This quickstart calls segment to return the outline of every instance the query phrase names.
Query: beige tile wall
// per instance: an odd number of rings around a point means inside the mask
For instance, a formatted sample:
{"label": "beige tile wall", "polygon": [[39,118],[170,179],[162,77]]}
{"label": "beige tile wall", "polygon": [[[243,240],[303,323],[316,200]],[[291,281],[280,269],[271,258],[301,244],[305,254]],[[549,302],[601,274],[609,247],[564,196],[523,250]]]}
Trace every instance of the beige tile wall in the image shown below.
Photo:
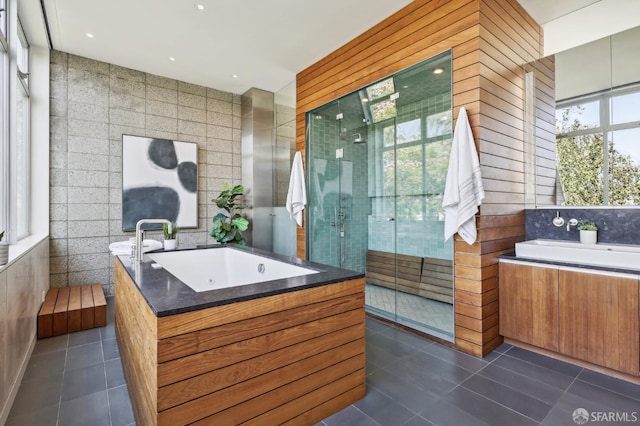
{"label": "beige tile wall", "polygon": [[[50,181],[51,287],[58,287],[95,282],[101,283],[107,294],[113,294],[113,262],[108,251],[109,243],[128,239],[134,233],[122,231],[121,216],[122,181],[121,172],[122,133],[198,143],[199,225],[197,229],[183,230],[178,235],[179,246],[213,243],[207,232],[217,209],[211,200],[217,196],[224,181],[233,185],[241,183],[241,127],[240,96],[53,50],[51,54],[51,100]],[[149,235],[160,240],[161,234]]]}

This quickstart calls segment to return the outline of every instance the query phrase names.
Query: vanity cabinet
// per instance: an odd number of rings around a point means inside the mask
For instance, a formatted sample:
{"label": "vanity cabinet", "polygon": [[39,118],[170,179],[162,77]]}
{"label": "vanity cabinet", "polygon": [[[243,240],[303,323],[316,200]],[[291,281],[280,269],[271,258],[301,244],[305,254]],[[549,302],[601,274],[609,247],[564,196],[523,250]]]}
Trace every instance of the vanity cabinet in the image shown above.
{"label": "vanity cabinet", "polygon": [[521,261],[501,260],[499,266],[500,333],[505,337],[597,365],[636,376],[640,376],[640,335],[639,284],[638,277],[631,275],[611,273],[544,264],[535,264]]}
{"label": "vanity cabinet", "polygon": [[512,338],[539,347],[557,352],[559,343],[558,334],[558,269],[520,264],[500,262],[499,266],[500,280],[499,303],[500,332],[503,336]]}
{"label": "vanity cabinet", "polygon": [[559,270],[559,300],[560,352],[566,355],[615,370],[635,375],[640,373],[639,300],[638,278]]}

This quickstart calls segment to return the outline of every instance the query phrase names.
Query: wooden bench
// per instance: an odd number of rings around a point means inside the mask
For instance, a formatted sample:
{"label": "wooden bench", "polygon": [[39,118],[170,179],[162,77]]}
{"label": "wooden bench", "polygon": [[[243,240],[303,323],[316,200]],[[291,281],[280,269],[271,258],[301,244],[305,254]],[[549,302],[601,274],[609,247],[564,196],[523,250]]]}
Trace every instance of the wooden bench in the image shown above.
{"label": "wooden bench", "polygon": [[367,283],[378,285],[446,303],[453,304],[453,262],[449,260],[415,256],[370,250],[367,250],[366,279]]}
{"label": "wooden bench", "polygon": [[100,284],[87,284],[78,286],[50,289],[47,293],[38,315],[38,338],[44,338],[106,325],[106,300]]}

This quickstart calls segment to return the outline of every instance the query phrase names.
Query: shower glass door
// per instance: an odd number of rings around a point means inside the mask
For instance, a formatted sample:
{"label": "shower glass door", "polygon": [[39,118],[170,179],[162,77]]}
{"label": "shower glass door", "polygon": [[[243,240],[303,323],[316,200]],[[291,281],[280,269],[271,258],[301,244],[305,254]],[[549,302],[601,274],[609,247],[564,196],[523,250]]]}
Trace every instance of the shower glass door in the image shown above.
{"label": "shower glass door", "polygon": [[307,216],[307,249],[309,260],[366,273],[366,303],[368,312],[447,340],[453,340],[453,241],[443,242],[443,214],[441,206],[451,143],[452,122],[451,79],[451,52],[447,52],[381,80],[310,112],[307,117],[307,166],[309,193]]}

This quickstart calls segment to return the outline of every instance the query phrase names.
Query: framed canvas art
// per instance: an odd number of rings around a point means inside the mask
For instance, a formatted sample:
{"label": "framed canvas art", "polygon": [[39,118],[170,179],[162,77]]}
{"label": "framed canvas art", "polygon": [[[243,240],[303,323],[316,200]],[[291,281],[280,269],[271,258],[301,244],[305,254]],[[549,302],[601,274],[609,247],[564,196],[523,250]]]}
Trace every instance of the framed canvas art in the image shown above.
{"label": "framed canvas art", "polygon": [[[134,230],[138,219],[163,218],[176,223],[179,228],[198,227],[197,192],[197,144],[156,138],[123,135],[122,140],[122,222],[124,231]],[[160,229],[163,225],[145,224],[144,229]]]}

